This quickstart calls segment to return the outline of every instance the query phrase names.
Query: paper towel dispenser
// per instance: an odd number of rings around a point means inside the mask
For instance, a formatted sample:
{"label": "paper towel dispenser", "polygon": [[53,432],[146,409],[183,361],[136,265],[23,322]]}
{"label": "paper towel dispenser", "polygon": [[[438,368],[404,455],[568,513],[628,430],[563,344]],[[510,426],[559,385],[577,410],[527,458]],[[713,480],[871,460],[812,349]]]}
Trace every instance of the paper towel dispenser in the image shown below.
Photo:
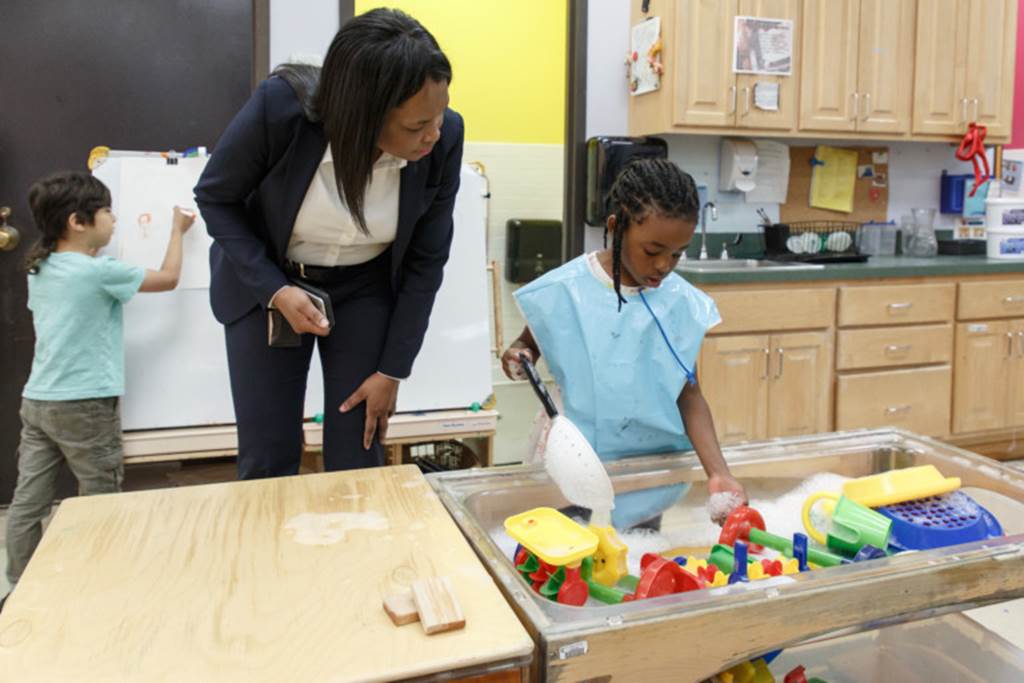
{"label": "paper towel dispenser", "polygon": [[587,141],[586,222],[593,226],[603,226],[606,218],[606,197],[619,171],[631,161],[638,158],[667,158],[668,154],[667,144],[663,139],[652,137],[627,137],[600,136],[591,138]]}
{"label": "paper towel dispenser", "polygon": [[721,142],[719,191],[734,191],[749,192],[755,188],[758,161],[757,146],[749,139],[723,138]]}

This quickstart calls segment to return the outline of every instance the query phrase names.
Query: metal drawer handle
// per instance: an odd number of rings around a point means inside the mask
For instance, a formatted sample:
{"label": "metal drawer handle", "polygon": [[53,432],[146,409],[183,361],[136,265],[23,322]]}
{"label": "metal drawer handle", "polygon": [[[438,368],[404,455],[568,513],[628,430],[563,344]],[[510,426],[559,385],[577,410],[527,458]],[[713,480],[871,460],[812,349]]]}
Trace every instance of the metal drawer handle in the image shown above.
{"label": "metal drawer handle", "polygon": [[774,379],[778,379],[782,377],[784,366],[784,349],[780,347],[777,350],[779,363],[777,372],[774,377]]}
{"label": "metal drawer handle", "polygon": [[763,348],[764,358],[765,363],[764,366],[764,372],[761,377],[762,380],[766,380],[768,378],[770,370],[770,350],[767,346]]}
{"label": "metal drawer handle", "polygon": [[911,405],[907,404],[908,405],[892,406],[886,408],[885,413],[888,415],[893,415],[901,413],[908,413],[911,409]]}
{"label": "metal drawer handle", "polygon": [[1024,296],[1006,296],[1003,300],[1004,303],[1009,304],[1015,304],[1024,303]]}
{"label": "metal drawer handle", "polygon": [[859,109],[859,93],[853,91],[852,96],[853,101],[852,114],[850,118],[851,120],[856,121],[858,115]]}
{"label": "metal drawer handle", "polygon": [[899,303],[891,303],[887,304],[887,309],[891,312],[899,310],[903,310],[911,308],[913,304],[912,302],[903,302]]}
{"label": "metal drawer handle", "polygon": [[887,345],[885,349],[886,353],[893,354],[905,353],[910,351],[913,345],[907,344],[903,344],[901,345]]}

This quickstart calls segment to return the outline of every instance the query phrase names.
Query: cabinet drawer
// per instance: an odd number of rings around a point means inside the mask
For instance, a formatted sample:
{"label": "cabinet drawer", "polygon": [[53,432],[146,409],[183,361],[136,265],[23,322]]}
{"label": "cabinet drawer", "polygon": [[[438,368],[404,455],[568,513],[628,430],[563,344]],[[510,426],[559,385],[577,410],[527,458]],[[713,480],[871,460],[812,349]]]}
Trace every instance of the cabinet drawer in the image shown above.
{"label": "cabinet drawer", "polygon": [[963,320],[1020,316],[1024,316],[1024,279],[987,282],[960,283],[957,318]]}
{"label": "cabinet drawer", "polygon": [[839,430],[890,426],[899,427],[924,435],[939,436],[949,434],[950,424],[952,371],[949,364],[937,367],[839,376],[837,380],[836,425]]}
{"label": "cabinet drawer", "polygon": [[954,312],[955,283],[940,284],[849,287],[841,288],[839,294],[839,326],[877,325],[932,322],[944,322],[952,320]]}
{"label": "cabinet drawer", "polygon": [[832,327],[835,317],[835,288],[793,289],[709,292],[719,308],[723,322],[711,331],[712,334],[807,329],[820,329]]}
{"label": "cabinet drawer", "polygon": [[844,370],[951,362],[953,350],[953,324],[946,324],[905,327],[892,327],[850,330],[840,330],[838,334],[837,369]]}

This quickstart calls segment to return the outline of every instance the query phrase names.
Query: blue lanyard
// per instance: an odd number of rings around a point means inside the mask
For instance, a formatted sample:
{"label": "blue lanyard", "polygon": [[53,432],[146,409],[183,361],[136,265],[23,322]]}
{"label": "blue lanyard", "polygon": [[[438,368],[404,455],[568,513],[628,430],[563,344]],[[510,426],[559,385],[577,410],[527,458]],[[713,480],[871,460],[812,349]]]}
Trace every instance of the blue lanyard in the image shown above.
{"label": "blue lanyard", "polygon": [[685,374],[688,383],[695,385],[697,384],[697,378],[695,373],[689,369],[682,361],[676,352],[665,331],[660,321],[655,314],[641,289],[639,292],[640,297],[656,324],[669,350],[674,358]]}

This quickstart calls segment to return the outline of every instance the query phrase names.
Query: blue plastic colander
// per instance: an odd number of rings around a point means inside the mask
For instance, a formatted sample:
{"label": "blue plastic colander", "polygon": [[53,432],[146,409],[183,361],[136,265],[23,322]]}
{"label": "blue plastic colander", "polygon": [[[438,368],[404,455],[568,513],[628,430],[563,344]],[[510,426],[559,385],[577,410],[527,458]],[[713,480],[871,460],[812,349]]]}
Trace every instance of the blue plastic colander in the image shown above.
{"label": "blue plastic colander", "polygon": [[880,507],[875,510],[893,521],[890,541],[890,545],[902,550],[921,550],[955,545],[1003,535],[1002,529],[997,519],[987,510],[961,490],[946,494],[928,497]]}

